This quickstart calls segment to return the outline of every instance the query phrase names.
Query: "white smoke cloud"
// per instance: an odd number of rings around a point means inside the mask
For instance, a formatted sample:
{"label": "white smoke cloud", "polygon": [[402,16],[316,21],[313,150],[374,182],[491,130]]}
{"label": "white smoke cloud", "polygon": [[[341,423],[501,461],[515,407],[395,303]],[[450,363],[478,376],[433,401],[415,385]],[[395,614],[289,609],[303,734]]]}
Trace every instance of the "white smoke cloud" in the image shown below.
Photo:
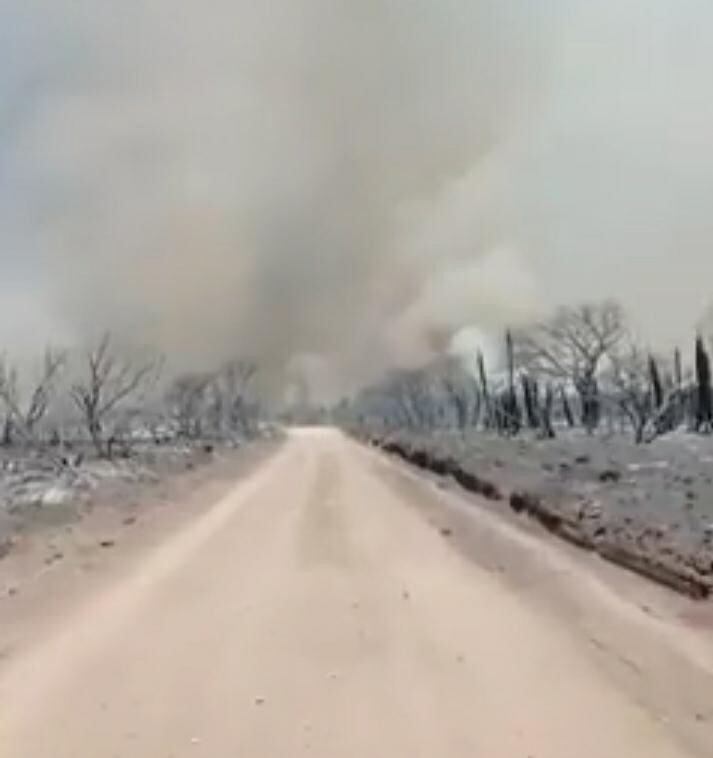
{"label": "white smoke cloud", "polygon": [[[26,269],[12,296],[38,312],[49,333],[80,340],[106,325],[141,342],[154,343],[185,365],[248,353],[278,378],[305,364],[325,391],[363,381],[396,364],[417,362],[477,331],[491,335],[560,301],[608,296],[621,298],[645,333],[663,344],[683,339],[710,298],[713,258],[709,253],[713,224],[706,202],[713,189],[713,103],[708,79],[713,61],[713,11],[706,2],[532,0],[391,0],[285,0],[280,3],[163,0],[5,1],[10,18],[0,35],[3,50],[0,200],[0,267]],[[17,330],[6,329],[7,343],[18,343]]]}

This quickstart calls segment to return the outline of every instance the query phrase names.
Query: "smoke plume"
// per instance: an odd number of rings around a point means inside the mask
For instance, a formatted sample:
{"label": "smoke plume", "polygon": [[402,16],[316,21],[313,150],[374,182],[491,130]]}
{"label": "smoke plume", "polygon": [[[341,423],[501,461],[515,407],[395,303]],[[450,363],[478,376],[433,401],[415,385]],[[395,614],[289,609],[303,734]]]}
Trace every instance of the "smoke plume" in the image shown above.
{"label": "smoke plume", "polygon": [[[15,305],[0,334],[11,349],[50,339],[81,343],[103,327],[166,352],[177,367],[189,368],[235,355],[252,356],[275,381],[307,373],[324,394],[349,388],[397,365],[417,363],[450,346],[470,345],[467,334],[495,334],[507,324],[528,319],[560,301],[613,296],[622,300],[646,334],[663,345],[684,338],[713,291],[712,218],[706,203],[713,189],[713,106],[709,78],[713,56],[713,11],[707,2],[532,0],[285,0],[281,2],[150,0],[5,0],[0,38],[6,64],[0,76],[0,230],[5,293]],[[16,314],[32,314],[31,340]]]}

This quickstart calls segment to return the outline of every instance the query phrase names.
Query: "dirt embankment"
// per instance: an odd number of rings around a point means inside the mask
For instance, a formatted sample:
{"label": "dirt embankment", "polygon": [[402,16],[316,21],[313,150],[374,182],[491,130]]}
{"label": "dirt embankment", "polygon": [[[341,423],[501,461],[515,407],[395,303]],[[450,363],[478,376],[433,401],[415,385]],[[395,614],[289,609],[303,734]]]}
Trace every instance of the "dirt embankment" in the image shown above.
{"label": "dirt embankment", "polygon": [[517,440],[446,432],[419,434],[403,433],[366,437],[370,443],[418,467],[442,476],[451,477],[466,489],[494,501],[502,501],[519,514],[530,516],[555,535],[698,600],[713,594],[713,486],[709,464],[713,461],[713,440],[685,435],[638,448],[619,438],[600,439],[574,435],[554,441]]}

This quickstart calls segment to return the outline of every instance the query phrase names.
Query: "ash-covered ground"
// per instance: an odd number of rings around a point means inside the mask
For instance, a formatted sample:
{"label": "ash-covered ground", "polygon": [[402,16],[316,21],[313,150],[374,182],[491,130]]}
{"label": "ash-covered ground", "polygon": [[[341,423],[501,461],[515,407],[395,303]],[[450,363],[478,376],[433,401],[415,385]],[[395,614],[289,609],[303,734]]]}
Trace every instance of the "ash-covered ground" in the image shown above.
{"label": "ash-covered ground", "polygon": [[628,436],[589,436],[583,432],[561,432],[557,439],[510,438],[476,432],[432,431],[424,433],[402,431],[371,437],[371,441],[423,468],[453,477],[465,486],[537,519],[548,529],[569,540],[697,598],[713,593],[713,437],[679,432],[658,439],[648,445],[632,445]]}
{"label": "ash-covered ground", "polygon": [[78,521],[96,505],[109,503],[114,507],[128,506],[156,485],[180,474],[210,463],[250,443],[278,436],[277,430],[266,427],[250,437],[217,443],[168,441],[163,444],[140,443],[133,446],[130,455],[109,460],[98,458],[89,446],[75,446],[72,450],[61,453],[29,449],[25,450],[20,447],[0,448],[0,559],[8,554],[21,535],[44,529],[51,529]]}

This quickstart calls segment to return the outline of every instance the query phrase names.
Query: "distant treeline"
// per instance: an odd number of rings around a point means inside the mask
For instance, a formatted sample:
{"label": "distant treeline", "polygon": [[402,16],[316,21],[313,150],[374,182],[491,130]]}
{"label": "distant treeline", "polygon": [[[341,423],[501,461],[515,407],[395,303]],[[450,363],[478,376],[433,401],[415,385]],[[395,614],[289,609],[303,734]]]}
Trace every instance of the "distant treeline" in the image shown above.
{"label": "distant treeline", "polygon": [[475,354],[472,368],[457,358],[444,358],[417,370],[397,372],[360,393],[352,402],[345,402],[335,411],[340,421],[383,430],[398,428],[471,428],[514,437],[526,429],[544,439],[554,437],[560,429],[580,428],[589,433],[629,432],[638,444],[680,428],[702,433],[710,432],[713,420],[713,399],[709,351],[702,335],[695,336],[693,365],[685,368],[680,349],[665,357],[647,349],[633,336],[620,305],[609,301],[560,308],[549,319],[525,329],[507,330],[503,340],[503,364],[496,373],[486,362],[482,353]]}

